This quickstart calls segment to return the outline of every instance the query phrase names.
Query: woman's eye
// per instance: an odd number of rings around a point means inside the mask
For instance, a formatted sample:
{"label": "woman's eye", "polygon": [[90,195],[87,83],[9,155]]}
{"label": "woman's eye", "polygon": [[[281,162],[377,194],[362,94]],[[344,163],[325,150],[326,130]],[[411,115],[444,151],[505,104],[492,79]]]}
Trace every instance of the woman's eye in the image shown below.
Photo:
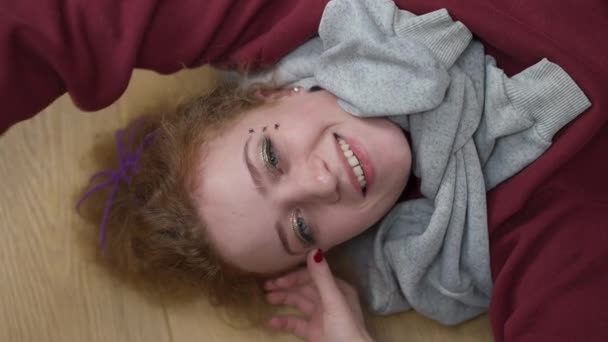
{"label": "woman's eye", "polygon": [[312,230],[305,221],[301,214],[300,210],[295,210],[292,220],[293,229],[295,233],[298,238],[304,245],[309,246],[314,245],[315,243]]}
{"label": "woman's eye", "polygon": [[269,167],[273,169],[278,169],[279,161],[277,154],[273,148],[271,140],[268,138],[264,138],[262,146],[262,156],[265,164]]}

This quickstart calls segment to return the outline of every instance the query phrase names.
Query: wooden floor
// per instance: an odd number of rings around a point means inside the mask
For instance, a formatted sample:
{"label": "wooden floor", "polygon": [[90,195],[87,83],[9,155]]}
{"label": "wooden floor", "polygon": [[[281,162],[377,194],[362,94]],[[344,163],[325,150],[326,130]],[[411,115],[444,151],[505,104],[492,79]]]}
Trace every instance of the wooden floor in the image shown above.
{"label": "wooden floor", "polygon": [[[213,80],[213,72],[206,68],[163,77],[149,72],[136,72],[127,93],[115,105],[96,113],[84,113],[75,108],[68,97],[62,97],[34,119],[18,124],[0,138],[0,229],[2,233],[0,241],[0,342],[95,342],[234,341],[295,341],[299,340],[283,334],[272,334],[262,328],[235,328],[219,317],[218,312],[203,300],[184,304],[172,303],[168,300],[153,301],[115,278],[91,258],[90,245],[81,238],[83,231],[95,228],[83,222],[73,209],[77,191],[87,182],[88,176],[95,171],[91,151],[95,140],[121,126],[134,114],[170,109],[186,97],[206,89]],[[407,313],[388,317],[370,317],[379,341],[492,341],[487,317],[483,317],[457,327],[443,327],[414,313]]]}

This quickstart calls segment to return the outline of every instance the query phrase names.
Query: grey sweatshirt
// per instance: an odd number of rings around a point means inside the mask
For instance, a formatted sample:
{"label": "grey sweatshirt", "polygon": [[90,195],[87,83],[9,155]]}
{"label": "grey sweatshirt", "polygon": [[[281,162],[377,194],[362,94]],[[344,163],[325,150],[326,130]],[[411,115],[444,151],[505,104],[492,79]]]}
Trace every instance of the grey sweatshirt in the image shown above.
{"label": "grey sweatshirt", "polygon": [[488,306],[492,289],[490,268],[486,202],[486,192],[536,159],[549,147],[554,134],[590,106],[590,102],[571,78],[557,65],[545,59],[509,79],[497,66],[493,58],[485,55],[482,44],[472,39],[472,34],[462,23],[453,21],[445,9],[419,16],[398,9],[391,0],[333,0],[326,7],[319,30],[319,37],[308,42],[280,61],[274,71],[254,77],[251,81],[272,81],[282,86],[320,86],[336,95],[342,108],[358,117],[387,116],[410,133],[414,174],[421,179],[421,192],[424,198],[397,203],[384,218],[372,228],[345,244],[359,276],[362,290],[373,311],[385,314],[411,309],[445,324],[456,324],[485,312]]}

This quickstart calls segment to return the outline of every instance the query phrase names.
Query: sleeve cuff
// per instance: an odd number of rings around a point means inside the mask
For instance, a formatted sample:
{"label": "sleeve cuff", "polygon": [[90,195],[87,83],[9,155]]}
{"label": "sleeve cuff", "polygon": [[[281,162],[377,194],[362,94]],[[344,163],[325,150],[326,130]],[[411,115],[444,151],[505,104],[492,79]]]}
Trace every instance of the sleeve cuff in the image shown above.
{"label": "sleeve cuff", "polygon": [[550,142],[555,133],[585,110],[591,105],[590,101],[574,81],[562,68],[546,59],[544,59],[508,80],[506,86],[507,95],[516,109],[529,114],[536,122],[535,126],[540,136]]}
{"label": "sleeve cuff", "polygon": [[446,9],[442,9],[420,16],[410,16],[408,12],[401,10],[396,20],[395,27],[395,31],[398,36],[411,38],[420,42],[432,51],[438,59],[447,67],[451,67],[466,48],[472,40],[472,34],[466,26],[460,22],[453,20]]}

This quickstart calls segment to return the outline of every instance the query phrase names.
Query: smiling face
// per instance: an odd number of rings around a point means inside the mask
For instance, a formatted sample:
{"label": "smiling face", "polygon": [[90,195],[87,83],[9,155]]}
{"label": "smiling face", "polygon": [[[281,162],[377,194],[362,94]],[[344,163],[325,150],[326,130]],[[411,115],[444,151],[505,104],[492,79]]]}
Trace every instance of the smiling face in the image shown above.
{"label": "smiling face", "polygon": [[409,145],[401,129],[385,118],[361,119],[343,111],[332,94],[323,90],[314,92],[286,91],[278,98],[260,108],[252,110],[201,148],[201,160],[196,176],[198,183],[194,196],[206,224],[208,237],[224,259],[240,269],[261,273],[272,273],[282,271],[303,261],[308,250],[315,248],[326,250],[357,235],[373,225],[392,207],[405,187],[410,172],[411,158]]}

